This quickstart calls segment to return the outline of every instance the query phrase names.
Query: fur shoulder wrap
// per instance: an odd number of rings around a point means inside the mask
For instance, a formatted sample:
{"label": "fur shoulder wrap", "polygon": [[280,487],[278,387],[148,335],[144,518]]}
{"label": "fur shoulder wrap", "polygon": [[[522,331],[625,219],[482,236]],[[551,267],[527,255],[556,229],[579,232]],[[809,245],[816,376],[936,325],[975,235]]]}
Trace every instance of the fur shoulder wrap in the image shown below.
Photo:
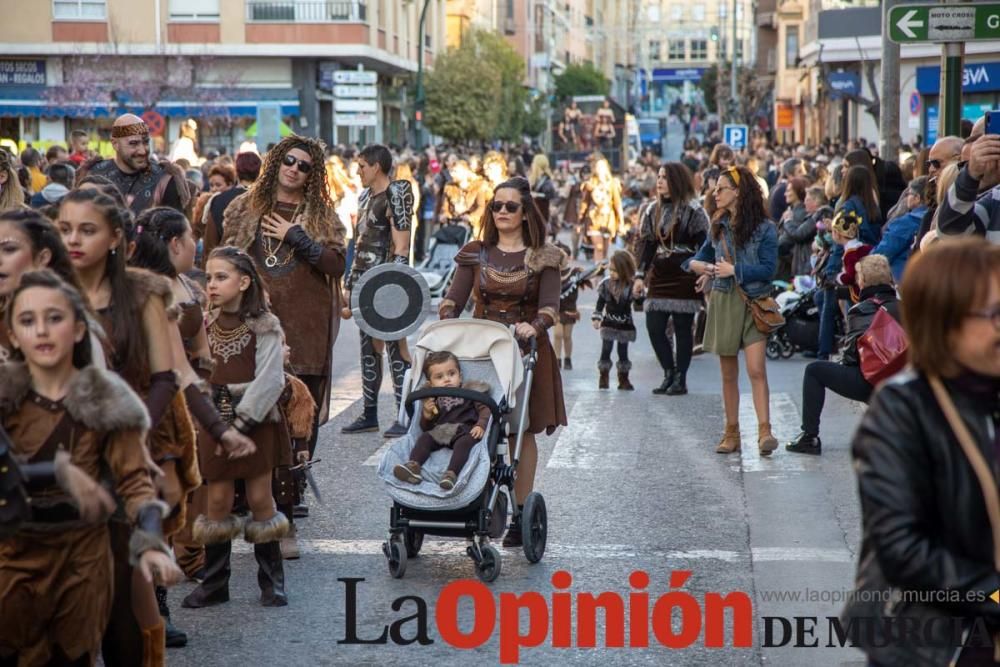
{"label": "fur shoulder wrap", "polygon": [[256,317],[248,318],[245,323],[252,332],[256,335],[258,339],[265,335],[272,334],[276,335],[280,338],[283,332],[279,319],[272,313],[266,312]]}
{"label": "fur shoulder wrap", "polygon": [[[252,189],[235,198],[226,208],[223,217],[223,237],[221,245],[234,246],[244,251],[248,251],[255,240],[263,213],[255,211],[251,204]],[[303,229],[313,241],[325,246],[331,246],[344,249],[346,230],[334,210],[330,208],[328,217],[321,214],[315,214],[307,205],[302,214],[306,221],[303,225]]]}
{"label": "fur shoulder wrap", "polygon": [[126,276],[135,298],[134,302],[140,310],[142,309],[151,296],[158,296],[164,301],[164,305],[169,308],[173,301],[172,291],[169,279],[165,277],[144,269],[128,268]]}
{"label": "fur shoulder wrap", "polygon": [[529,248],[526,253],[525,260],[526,266],[533,272],[538,273],[547,268],[553,268],[560,271],[568,264],[568,257],[563,251],[553,244],[549,243],[544,243],[540,248]]}
{"label": "fur shoulder wrap", "polygon": [[[77,373],[70,382],[68,390],[63,402],[71,416],[89,429],[100,432],[108,432],[124,430],[148,430],[150,425],[148,413],[144,404],[128,384],[115,373],[92,366],[88,366]],[[11,362],[0,365],[0,417],[5,417],[17,411],[31,388],[31,379],[26,365],[21,362]]]}

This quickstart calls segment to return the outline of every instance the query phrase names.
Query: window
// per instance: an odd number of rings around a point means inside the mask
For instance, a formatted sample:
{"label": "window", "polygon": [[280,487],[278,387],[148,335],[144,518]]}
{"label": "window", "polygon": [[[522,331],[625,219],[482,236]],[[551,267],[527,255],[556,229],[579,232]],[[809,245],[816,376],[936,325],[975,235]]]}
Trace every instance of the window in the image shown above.
{"label": "window", "polygon": [[708,51],[707,40],[703,39],[693,39],[690,43],[691,52],[690,54],[692,60],[706,60],[708,57]]}
{"label": "window", "polygon": [[692,7],[692,15],[694,20],[698,22],[703,22],[705,19],[705,9],[704,5],[699,4]]}
{"label": "window", "polygon": [[654,23],[659,23],[661,19],[660,7],[657,5],[651,5],[647,7],[647,15],[649,22]]}
{"label": "window", "polygon": [[785,51],[785,68],[795,67],[798,59],[798,55],[799,47],[798,43],[799,35],[799,27],[797,26],[787,26],[786,30]]}
{"label": "window", "polygon": [[736,7],[736,17],[738,21],[743,19],[743,5],[739,2]]}
{"label": "window", "polygon": [[53,18],[58,19],[106,19],[106,4],[105,0],[54,0],[53,11]]}
{"label": "window", "polygon": [[660,60],[661,56],[661,45],[660,41],[656,40],[651,40],[649,43],[649,49],[650,59],[656,61]]}
{"label": "window", "polygon": [[672,4],[672,12],[671,12],[673,20],[682,20],[683,16],[683,5],[679,3]]}
{"label": "window", "polygon": [[183,21],[188,20],[201,20],[218,21],[220,14],[220,0],[170,0],[170,19]]}
{"label": "window", "polygon": [[684,60],[685,54],[685,40],[669,40],[669,60]]}
{"label": "window", "polygon": [[727,0],[721,0],[718,7],[718,15],[720,20],[727,18]]}
{"label": "window", "polygon": [[738,61],[744,61],[744,40],[741,38],[736,41],[736,57]]}

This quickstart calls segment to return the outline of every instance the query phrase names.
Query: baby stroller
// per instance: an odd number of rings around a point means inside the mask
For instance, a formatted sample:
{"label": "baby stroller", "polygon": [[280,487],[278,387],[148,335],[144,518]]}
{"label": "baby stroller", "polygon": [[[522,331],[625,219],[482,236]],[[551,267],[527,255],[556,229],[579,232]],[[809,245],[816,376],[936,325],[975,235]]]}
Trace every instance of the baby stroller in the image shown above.
{"label": "baby stroller", "polygon": [[[398,579],[404,575],[408,559],[418,555],[425,535],[466,538],[466,554],[473,560],[476,574],[483,582],[493,582],[501,572],[501,553],[489,542],[502,536],[506,526],[508,505],[517,516],[518,501],[513,490],[514,476],[521,450],[525,420],[537,353],[533,338],[529,354],[522,360],[517,342],[510,328],[488,320],[456,319],[430,323],[414,347],[412,372],[405,378],[400,420],[409,419],[408,433],[394,442],[381,459],[377,472],[392,499],[388,541],[382,544],[391,576]],[[472,399],[488,406],[492,414],[482,440],[474,447],[452,490],[443,490],[438,485],[452,452],[446,448],[433,452],[422,468],[423,483],[413,485],[394,478],[393,467],[406,462],[420,432],[420,418],[412,418],[418,402],[440,395]],[[459,358],[464,383],[473,380],[485,382],[492,388],[492,396],[462,388],[419,388],[424,382],[420,373],[426,353],[447,349]],[[543,495],[534,491],[525,498],[521,523],[524,555],[532,564],[541,560],[546,546],[547,516]],[[507,461],[507,434],[516,429],[517,440],[513,458]]]}
{"label": "baby stroller", "polygon": [[468,226],[458,223],[450,223],[441,226],[433,235],[424,261],[416,268],[427,282],[431,298],[442,298],[446,292],[456,269],[454,259],[459,250],[468,242],[471,232]]}
{"label": "baby stroller", "polygon": [[[819,290],[815,285],[815,281],[805,276],[798,276],[793,280],[794,290],[783,290],[776,298],[785,319],[785,324],[769,335],[766,348],[766,357],[772,360],[791,358],[795,353],[804,351],[817,352],[819,345],[820,311],[814,300]],[[835,341],[841,337],[843,332],[843,323],[838,311],[838,315],[835,321]]]}

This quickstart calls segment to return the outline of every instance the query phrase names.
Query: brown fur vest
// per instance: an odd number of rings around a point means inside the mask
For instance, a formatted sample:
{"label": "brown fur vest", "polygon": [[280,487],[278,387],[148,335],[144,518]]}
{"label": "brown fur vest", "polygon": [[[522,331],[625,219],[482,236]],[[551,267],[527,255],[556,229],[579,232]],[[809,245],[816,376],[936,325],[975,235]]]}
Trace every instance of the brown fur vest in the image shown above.
{"label": "brown fur vest", "polygon": [[[252,209],[248,192],[241,195],[232,201],[225,210],[223,224],[223,237],[221,245],[231,245],[247,252],[254,242],[263,214]],[[307,205],[303,213],[304,218],[310,221],[302,226],[312,240],[326,246],[341,249],[345,249],[345,228],[333,210],[327,220],[311,220],[314,215]]]}

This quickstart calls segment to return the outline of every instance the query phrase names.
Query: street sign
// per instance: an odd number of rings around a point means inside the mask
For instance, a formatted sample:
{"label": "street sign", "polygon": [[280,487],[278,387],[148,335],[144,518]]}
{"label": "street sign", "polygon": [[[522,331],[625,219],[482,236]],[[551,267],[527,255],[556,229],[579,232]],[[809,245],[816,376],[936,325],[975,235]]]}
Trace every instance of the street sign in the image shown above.
{"label": "street sign", "polygon": [[724,142],[732,148],[738,150],[745,148],[747,144],[748,132],[748,125],[724,125]]}
{"label": "street sign", "polygon": [[373,127],[378,125],[377,114],[371,113],[343,114],[338,113],[334,115],[334,124],[338,126],[351,127]]}
{"label": "street sign", "polygon": [[992,3],[963,3],[940,5],[899,5],[889,8],[889,39],[898,43],[921,42],[955,42],[975,40],[991,40],[1000,39],[1000,4]]}
{"label": "street sign", "polygon": [[335,97],[344,98],[375,98],[378,96],[377,87],[372,85],[357,85],[343,84],[341,85],[335,85],[333,89],[333,93]]}
{"label": "street sign", "polygon": [[372,85],[377,83],[377,72],[373,71],[355,70],[339,70],[334,72],[334,84],[363,84]]}
{"label": "street sign", "polygon": [[920,95],[917,91],[913,91],[910,96],[909,101],[909,108],[911,114],[916,115],[920,113],[921,109],[921,100]]}
{"label": "street sign", "polygon": [[334,100],[334,110],[337,112],[354,112],[377,113],[379,103],[375,100],[364,100],[344,99],[338,98]]}

